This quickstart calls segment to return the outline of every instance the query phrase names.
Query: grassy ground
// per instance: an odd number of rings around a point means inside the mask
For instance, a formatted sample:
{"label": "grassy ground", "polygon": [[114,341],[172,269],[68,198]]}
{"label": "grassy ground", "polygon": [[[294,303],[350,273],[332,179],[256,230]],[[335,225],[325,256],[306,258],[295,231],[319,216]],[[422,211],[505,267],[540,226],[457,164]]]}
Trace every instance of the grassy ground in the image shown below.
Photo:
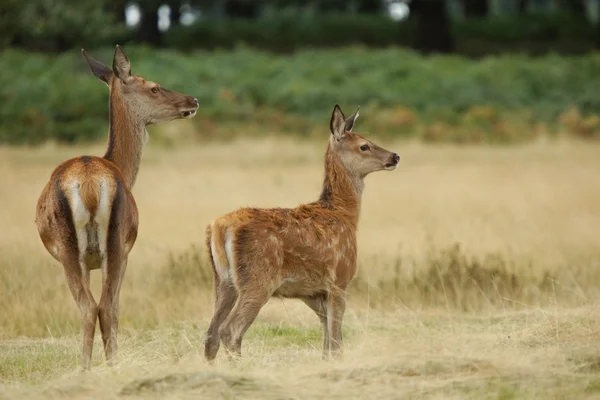
{"label": "grassy ground", "polygon": [[[600,199],[598,147],[569,142],[543,143],[508,148],[427,146],[405,143],[381,143],[401,154],[401,167],[392,173],[381,172],[367,178],[359,234],[360,275],[353,286],[345,326],[346,354],[344,362],[320,362],[320,328],[315,316],[300,302],[273,300],[266,306],[244,341],[244,361],[232,366],[222,356],[214,369],[202,362],[202,335],[211,314],[210,279],[204,256],[204,229],[209,220],[240,205],[290,206],[317,198],[321,184],[323,143],[264,139],[166,149],[150,142],[134,192],[141,214],[140,234],[131,256],[121,298],[120,364],[112,370],[104,365],[99,336],[94,351],[94,368],[90,374],[79,373],[80,327],[77,309],[67,290],[61,268],[44,250],[35,230],[34,213],[37,197],[55,164],[74,155],[103,153],[101,147],[78,148],[0,149],[0,382],[0,398],[267,398],[532,398],[600,398],[600,247]],[[94,292],[98,294],[98,273],[92,273]]]}

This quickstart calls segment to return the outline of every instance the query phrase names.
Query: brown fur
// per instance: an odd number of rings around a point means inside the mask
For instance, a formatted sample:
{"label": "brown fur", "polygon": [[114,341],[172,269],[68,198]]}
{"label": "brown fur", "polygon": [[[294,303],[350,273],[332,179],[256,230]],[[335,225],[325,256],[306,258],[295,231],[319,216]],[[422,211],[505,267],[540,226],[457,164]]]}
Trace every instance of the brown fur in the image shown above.
{"label": "brown fur", "polygon": [[[138,227],[138,210],[131,191],[137,175],[143,145],[146,139],[146,124],[175,119],[194,115],[198,105],[195,98],[163,89],[153,92],[152,88],[158,85],[130,73],[130,63],[121,48],[117,45],[112,69],[83,53],[93,73],[110,87],[110,123],[108,148],[104,157],[84,156],[65,161],[54,170],[38,201],[36,223],[40,237],[45,247],[54,258],[63,264],[68,286],[80,310],[84,334],[82,358],[83,369],[89,368],[96,322],[99,318],[106,357],[110,364],[116,357],[119,299],[120,289],[126,268],[128,255],[136,240]],[[90,273],[92,269],[101,269],[103,277],[102,292],[99,304],[95,301],[89,287]]]}
{"label": "brown fur", "polygon": [[[241,339],[264,304],[273,296],[302,299],[320,318],[323,329],[323,356],[328,358],[330,351],[336,357],[341,351],[341,324],[345,306],[346,289],[356,274],[357,262],[356,235],[364,177],[372,171],[395,168],[399,160],[397,155],[379,147],[358,134],[351,132],[357,113],[346,119],[337,105],[333,111],[331,127],[332,135],[325,156],[325,176],[320,200],[291,209],[278,208],[270,209],[243,208],[215,219],[207,228],[207,245],[215,278],[215,311],[206,335],[205,356],[209,361],[215,358],[221,339],[230,354],[241,355]],[[367,146],[367,150],[361,150],[361,146]]]}

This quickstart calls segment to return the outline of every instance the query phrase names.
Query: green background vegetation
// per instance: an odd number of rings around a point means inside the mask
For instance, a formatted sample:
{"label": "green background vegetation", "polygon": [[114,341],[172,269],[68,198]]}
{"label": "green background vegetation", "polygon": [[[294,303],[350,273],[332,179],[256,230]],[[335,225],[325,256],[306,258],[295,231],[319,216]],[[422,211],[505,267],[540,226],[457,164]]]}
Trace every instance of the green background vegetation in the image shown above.
{"label": "green background vegetation", "polygon": [[[594,51],[600,44],[600,27],[582,0],[512,0],[415,0],[409,3],[411,15],[400,23],[389,17],[386,1],[358,0],[316,0],[309,2],[293,0],[264,0],[256,3],[243,0],[141,0],[137,1],[43,0],[21,1],[7,0],[0,5],[0,144],[36,144],[49,140],[70,143],[101,139],[107,134],[107,89],[92,77],[78,51],[84,46],[92,55],[110,64],[115,43],[123,45],[133,64],[134,72],[170,88],[197,96],[201,105],[198,116],[192,122],[196,136],[226,139],[241,134],[291,134],[309,136],[323,129],[333,104],[340,103],[344,109],[363,106],[363,129],[380,135],[418,138],[431,142],[480,143],[510,143],[530,140],[539,136],[571,135],[596,139],[600,130],[599,70],[600,58]],[[158,10],[167,4],[171,9],[169,30],[158,29]],[[133,3],[139,8],[139,24],[127,27],[125,13]],[[180,16],[191,10],[200,17],[190,25],[183,24]]]}
{"label": "green background vegetation", "polygon": [[[364,114],[361,130],[381,135],[416,137],[429,141],[474,142],[508,142],[528,140],[542,134],[570,134],[587,138],[597,138],[600,131],[600,82],[597,78],[600,70],[600,54],[567,57],[550,54],[542,57],[518,56],[490,56],[477,61],[459,56],[424,56],[412,51],[392,48],[374,50],[361,47],[324,50],[303,50],[285,56],[243,48],[232,51],[195,51],[187,53],[171,50],[132,46],[125,48],[132,63],[133,71],[166,87],[194,95],[200,100],[199,116],[192,120],[200,136],[227,137],[238,134],[277,133],[309,136],[325,128],[333,104],[339,103],[346,109],[360,105]],[[0,58],[0,96],[3,106],[0,110],[0,142],[14,144],[35,144],[50,139],[68,143],[104,138],[108,125],[108,89],[93,76],[79,52],[74,50],[58,55],[47,55],[6,49]],[[90,52],[98,59],[110,64],[113,48],[103,48]]]}

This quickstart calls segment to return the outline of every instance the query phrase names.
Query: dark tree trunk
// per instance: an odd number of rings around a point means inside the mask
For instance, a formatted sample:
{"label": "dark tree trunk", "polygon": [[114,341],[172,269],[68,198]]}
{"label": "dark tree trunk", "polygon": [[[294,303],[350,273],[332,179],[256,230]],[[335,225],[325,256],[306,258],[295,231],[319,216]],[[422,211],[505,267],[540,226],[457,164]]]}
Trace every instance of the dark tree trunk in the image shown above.
{"label": "dark tree trunk", "polygon": [[113,0],[106,3],[106,10],[113,16],[113,20],[118,24],[125,24],[126,20],[125,12],[127,1],[125,0]]}
{"label": "dark tree trunk", "polygon": [[529,1],[527,0],[519,0],[518,5],[518,9],[520,13],[526,13],[528,10],[528,5]]}
{"label": "dark tree trunk", "polygon": [[381,11],[381,1],[377,0],[360,0],[358,4],[358,10],[356,10],[360,13],[369,14],[373,14],[377,13]]}
{"label": "dark tree trunk", "polygon": [[234,18],[254,19],[258,17],[258,12],[259,10],[257,2],[253,0],[226,0],[224,10],[227,16]]}
{"label": "dark tree trunk", "polygon": [[182,7],[181,1],[173,0],[168,3],[170,8],[170,17],[171,25],[173,26],[178,25],[180,24],[181,12],[181,5]]}
{"label": "dark tree trunk", "polygon": [[561,1],[560,2],[560,7],[564,10],[571,13],[583,16],[585,16],[586,12],[586,8],[584,2],[584,0],[563,0]]}
{"label": "dark tree trunk", "polygon": [[449,18],[447,12],[445,0],[414,0],[411,3],[411,14],[415,20],[416,24],[416,29],[414,39],[414,47],[419,50],[425,53],[439,52],[444,53],[452,52],[454,46],[453,39],[451,35]]}
{"label": "dark tree trunk", "polygon": [[485,17],[488,13],[488,0],[462,0],[463,7],[464,13],[466,17]]}
{"label": "dark tree trunk", "polygon": [[140,43],[145,43],[153,45],[159,45],[161,40],[161,33],[158,27],[158,5],[153,2],[149,2],[144,5],[143,1],[140,5],[141,11],[141,20],[136,33],[136,40]]}
{"label": "dark tree trunk", "polygon": [[346,0],[326,0],[318,2],[318,6],[319,10],[325,12],[337,12],[346,11],[348,7]]}

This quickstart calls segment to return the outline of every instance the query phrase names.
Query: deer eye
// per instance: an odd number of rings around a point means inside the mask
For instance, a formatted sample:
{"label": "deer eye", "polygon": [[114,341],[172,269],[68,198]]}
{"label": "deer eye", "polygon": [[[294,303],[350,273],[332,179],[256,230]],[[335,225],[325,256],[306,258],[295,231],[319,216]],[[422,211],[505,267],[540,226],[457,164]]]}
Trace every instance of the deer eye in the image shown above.
{"label": "deer eye", "polygon": [[369,146],[366,144],[362,144],[364,145],[360,146],[360,150],[362,151],[366,151],[369,150]]}
{"label": "deer eye", "polygon": [[151,90],[153,94],[154,92],[155,94],[159,92],[159,87],[155,86],[154,88],[153,86]]}

